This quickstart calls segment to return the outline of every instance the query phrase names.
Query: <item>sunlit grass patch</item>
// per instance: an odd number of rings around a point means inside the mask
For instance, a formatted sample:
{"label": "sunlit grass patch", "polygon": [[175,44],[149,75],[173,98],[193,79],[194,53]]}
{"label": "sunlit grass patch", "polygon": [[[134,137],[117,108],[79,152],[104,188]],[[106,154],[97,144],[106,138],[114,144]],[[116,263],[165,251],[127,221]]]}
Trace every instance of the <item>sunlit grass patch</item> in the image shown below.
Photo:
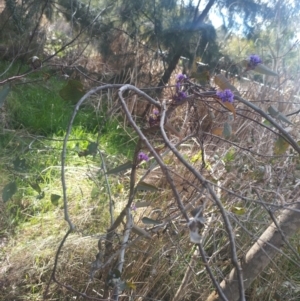
{"label": "sunlit grass patch", "polygon": [[[34,84],[15,86],[8,98],[7,103],[7,107],[11,117],[11,122],[15,128],[25,128],[32,133],[46,135],[57,133],[60,131],[65,131],[67,127],[73,111],[74,106],[61,98],[58,93],[59,89],[66,83],[57,81],[51,85],[41,84]],[[79,112],[74,124],[76,126],[82,126],[88,131],[97,131],[97,128],[100,121],[93,113],[93,109],[90,107],[83,107]]]}
{"label": "sunlit grass patch", "polygon": [[[21,137],[16,135],[7,141],[13,145],[21,143],[22,147],[16,147],[9,157],[7,153],[5,167],[9,171],[4,179],[4,183],[15,180],[19,189],[1,208],[3,223],[7,230],[0,234],[10,238],[1,256],[2,267],[0,271],[1,277],[8,283],[3,292],[3,300],[12,300],[17,297],[23,300],[40,300],[50,276],[56,250],[68,226],[64,219],[64,211],[61,181],[61,151],[64,137],[55,135],[49,138],[32,135],[23,131]],[[79,156],[77,148],[86,149],[91,141],[97,141],[97,135],[85,132],[80,128],[75,127],[72,132],[67,147],[67,153],[65,169],[69,213],[70,217],[76,228],[76,232],[70,236],[63,249],[57,272],[62,279],[67,276],[78,280],[78,272],[82,277],[82,282],[84,286],[89,276],[89,267],[97,252],[97,237],[103,233],[109,226],[110,221],[108,208],[109,200],[105,184],[99,155]],[[108,166],[115,164],[113,155],[108,155],[102,148],[103,156]],[[24,164],[24,170],[15,170],[14,162],[17,155]],[[113,192],[117,190],[117,181],[112,178],[110,182]],[[52,194],[60,196],[56,204],[52,202]],[[119,202],[119,195],[114,194],[114,201]],[[5,261],[7,254],[9,254],[10,261]],[[97,186],[98,194],[92,193]],[[62,294],[54,290],[58,296]]]}

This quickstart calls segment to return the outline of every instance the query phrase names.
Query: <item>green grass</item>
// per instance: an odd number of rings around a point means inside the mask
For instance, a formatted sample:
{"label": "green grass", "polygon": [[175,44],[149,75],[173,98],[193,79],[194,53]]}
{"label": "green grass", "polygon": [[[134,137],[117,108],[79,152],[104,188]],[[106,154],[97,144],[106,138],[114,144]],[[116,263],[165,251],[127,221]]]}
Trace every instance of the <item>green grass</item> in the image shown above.
{"label": "green grass", "polygon": [[[35,224],[43,215],[47,215],[54,210],[62,210],[62,197],[56,206],[51,201],[51,194],[62,195],[61,186],[61,154],[64,138],[69,121],[74,109],[74,104],[62,99],[59,92],[68,82],[54,76],[43,81],[44,74],[48,71],[43,70],[29,75],[25,80],[28,84],[14,83],[6,100],[5,107],[11,127],[16,131],[0,132],[0,154],[2,158],[0,165],[0,171],[7,175],[3,179],[3,186],[10,182],[15,181],[18,187],[18,191],[6,205],[5,209],[9,224],[15,227],[22,227],[23,223]],[[102,207],[107,205],[107,196],[105,191],[101,191],[98,198],[94,198],[92,191],[95,186],[94,182],[87,180],[84,176],[90,166],[101,166],[100,156],[79,157],[78,152],[87,149],[90,142],[99,142],[99,147],[109,159],[106,166],[111,166],[132,158],[136,142],[136,136],[130,128],[124,129],[118,117],[108,119],[105,112],[95,112],[92,106],[84,105],[80,109],[75,119],[67,147],[66,165],[71,169],[71,182],[77,183],[81,190],[77,195],[72,195],[72,190],[68,191],[72,197],[72,206],[71,211],[76,212],[84,207],[82,203],[82,192],[92,206],[97,200]],[[19,65],[15,65],[7,72],[6,76],[13,76]],[[0,66],[5,70],[9,64],[1,62]],[[35,189],[36,184],[40,187],[43,195]],[[101,208],[97,208],[96,215],[101,214]],[[22,159],[22,169],[17,166]],[[90,226],[98,230],[96,226]],[[78,180],[82,177],[82,181]]]}
{"label": "green grass", "polygon": [[[45,81],[29,83],[29,84],[14,85],[6,100],[6,108],[8,113],[11,126],[15,129],[25,129],[30,133],[36,135],[42,135],[48,137],[55,135],[61,137],[65,135],[71,116],[74,110],[75,105],[61,98],[59,93],[62,88],[67,85],[67,81],[63,81],[54,77]],[[94,141],[96,138],[96,134],[100,133],[100,144],[109,154],[121,154],[127,157],[132,157],[136,141],[136,136],[130,128],[124,129],[119,117],[107,118],[105,111],[96,113],[93,107],[88,105],[82,105],[73,123],[73,128],[76,134],[80,134],[78,138],[81,139],[89,133],[95,134]],[[43,76],[43,74],[34,73],[30,78],[35,78],[39,76]],[[7,143],[1,141],[0,144]]]}
{"label": "green grass", "polygon": [[[74,106],[62,99],[59,95],[59,91],[65,83],[52,80],[51,85],[41,84],[32,84],[15,86],[8,98],[7,105],[9,111],[11,115],[12,123],[14,128],[25,128],[29,131],[34,134],[49,135],[65,131],[68,125]],[[89,132],[96,132],[100,120],[95,116],[92,108],[86,107],[80,110],[77,117],[75,119],[74,126],[80,126],[84,128]]]}
{"label": "green grass", "polygon": [[[14,270],[0,276],[10,277],[3,293],[0,300],[11,300],[18,298],[25,300],[40,300],[44,290],[44,285],[49,279],[56,250],[68,226],[64,219],[64,209],[61,179],[61,154],[67,127],[75,104],[62,99],[59,92],[68,83],[54,76],[43,81],[43,72],[37,72],[24,79],[32,83],[15,82],[5,102],[5,112],[8,117],[10,128],[0,132],[0,192],[6,184],[13,181],[17,182],[17,192],[5,203],[1,202],[0,236],[9,238],[7,244],[0,255],[0,263],[4,262],[5,255],[9,256],[14,263]],[[107,168],[114,167],[132,158],[136,142],[136,135],[131,129],[124,126],[121,115],[115,115],[107,119],[105,110],[95,112],[92,106],[84,105],[79,111],[74,123],[67,145],[66,164],[65,166],[69,216],[77,231],[67,241],[63,251],[66,261],[60,261],[67,277],[77,277],[78,273],[72,263],[72,270],[67,270],[71,258],[80,258],[80,263],[76,264],[84,282],[88,275],[81,274],[83,262],[88,267],[97,253],[97,240],[92,236],[105,233],[110,224],[109,205],[109,197],[99,155],[79,156],[79,152],[86,150],[91,142],[99,142],[99,147],[104,157]],[[116,207],[116,216],[122,203],[127,199],[126,177],[121,184],[118,176],[109,176],[109,184]],[[50,198],[52,194],[60,195],[57,204]],[[14,66],[9,72],[11,76],[18,66]],[[13,287],[18,288],[14,292]]]}

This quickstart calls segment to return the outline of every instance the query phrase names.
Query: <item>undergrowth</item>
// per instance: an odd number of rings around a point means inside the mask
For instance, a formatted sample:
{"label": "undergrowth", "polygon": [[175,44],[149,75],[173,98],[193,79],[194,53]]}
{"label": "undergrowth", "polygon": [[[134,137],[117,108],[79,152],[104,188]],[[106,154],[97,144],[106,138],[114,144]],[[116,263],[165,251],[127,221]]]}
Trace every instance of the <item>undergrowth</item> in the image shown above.
{"label": "undergrowth", "polygon": [[[6,106],[11,128],[2,130],[0,142],[1,150],[0,175],[3,185],[15,181],[19,189],[8,202],[1,205],[1,225],[0,240],[4,245],[1,251],[0,287],[3,293],[0,300],[41,300],[53,267],[55,252],[66,231],[62,198],[61,175],[61,154],[63,139],[75,104],[61,98],[59,92],[67,82],[58,77],[48,77],[40,71],[28,78],[33,82],[15,84],[7,100]],[[101,294],[93,289],[103,287],[106,280],[102,275],[96,275],[93,284],[89,283],[89,269],[97,253],[97,243],[110,225],[109,206],[109,195],[105,178],[102,158],[88,151],[91,144],[97,143],[108,170],[132,159],[137,136],[126,126],[120,115],[107,116],[107,109],[105,105],[96,113],[92,102],[107,101],[106,96],[96,97],[83,105],[77,116],[67,145],[66,176],[70,218],[76,226],[76,230],[68,239],[61,253],[56,275],[62,283],[72,284],[78,290],[90,295]],[[171,300],[181,283],[186,271],[192,266],[190,279],[180,300],[204,300],[213,289],[200,257],[194,257],[194,244],[190,242],[186,225],[176,214],[176,204],[164,177],[160,170],[152,170],[147,180],[159,188],[158,193],[138,192],[136,202],[146,202],[145,208],[140,207],[133,213],[134,223],[144,228],[141,221],[144,216],[160,221],[171,219],[169,225],[157,232],[151,232],[151,242],[143,238],[127,250],[126,259],[125,279],[136,284],[136,292],[142,297],[163,300]],[[254,194],[251,187],[243,184],[260,185],[263,181],[260,168],[270,164],[267,159],[252,160],[253,155],[245,156],[239,148],[219,143],[214,137],[217,148],[206,146],[203,154],[195,140],[187,141],[182,148],[183,157],[190,162],[215,184],[232,189],[246,196]],[[270,223],[269,215],[254,202],[243,202],[215,187],[233,225],[238,247],[238,256],[242,259],[249,246],[249,242],[254,241]],[[247,292],[250,300],[271,300],[278,291],[286,291],[284,285],[295,285],[291,293],[285,295],[291,300],[297,293],[299,278],[297,267],[291,265],[286,258],[276,258],[273,263],[255,282]],[[222,219],[211,201],[205,213],[208,220],[204,247],[216,278],[220,282],[231,271],[230,250]],[[186,205],[199,205],[208,197],[191,184],[198,182],[179,163],[174,155],[161,156],[169,170],[173,172],[174,183]],[[120,176],[111,175],[108,179],[116,217],[128,198],[129,174],[123,171]],[[50,288],[50,300],[71,300],[79,297],[53,283]],[[288,266],[286,273],[289,282],[285,283],[278,273],[283,265]],[[273,180],[264,182],[265,188],[271,191],[277,184],[275,175]],[[139,166],[137,179],[143,174],[148,163]],[[242,145],[247,143],[247,134],[238,134]],[[255,146],[264,153],[271,143]],[[116,247],[120,246],[121,231],[116,232]],[[185,112],[179,110],[176,121],[180,122]],[[275,173],[276,164],[283,169],[278,158],[273,163]],[[200,109],[196,119],[201,120],[204,114]],[[254,235],[246,235],[241,225]],[[204,167],[201,160],[205,152],[206,159]],[[266,199],[269,195],[267,190],[262,196]],[[284,164],[289,168],[288,159]],[[240,118],[237,122],[246,122]],[[265,138],[271,141],[271,135]]]}
{"label": "undergrowth", "polygon": [[[2,192],[7,183],[16,183],[17,191],[6,203],[0,202],[0,240],[1,252],[0,287],[1,293],[0,300],[41,300],[46,283],[50,276],[56,249],[64,234],[66,225],[64,219],[61,180],[61,154],[64,136],[75,105],[60,98],[59,91],[67,82],[58,77],[42,78],[45,74],[40,71],[26,78],[26,82],[20,82],[13,85],[5,104],[5,113],[8,117],[9,128],[2,128],[0,134],[0,188]],[[119,116],[107,118],[107,111],[95,111],[91,102],[82,106],[75,120],[67,146],[66,166],[67,194],[69,201],[69,212],[77,230],[70,238],[64,251],[69,259],[59,264],[58,275],[66,276],[65,271],[69,269],[68,277],[73,277],[82,272],[82,266],[89,266],[96,251],[97,240],[105,231],[109,225],[109,200],[102,161],[98,155],[84,152],[88,149],[90,144],[97,144],[107,168],[111,168],[132,157],[136,141],[135,135],[120,122]],[[110,182],[115,204],[122,203],[126,193],[117,179],[111,178]],[[59,290],[54,290],[53,300],[64,300]],[[89,270],[82,273],[88,279]],[[16,72],[16,66],[9,71]],[[72,260],[72,268],[67,268]],[[104,96],[101,101],[107,101]],[[77,262],[78,257],[82,263]]]}

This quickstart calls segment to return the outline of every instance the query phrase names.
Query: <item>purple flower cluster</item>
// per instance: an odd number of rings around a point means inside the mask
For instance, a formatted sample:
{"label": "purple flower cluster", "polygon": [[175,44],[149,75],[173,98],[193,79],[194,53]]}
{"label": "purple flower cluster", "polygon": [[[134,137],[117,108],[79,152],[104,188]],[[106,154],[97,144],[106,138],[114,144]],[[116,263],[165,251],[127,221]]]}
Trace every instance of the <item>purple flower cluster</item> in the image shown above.
{"label": "purple flower cluster", "polygon": [[181,82],[187,79],[187,76],[184,74],[178,74],[176,77],[176,82]]}
{"label": "purple flower cluster", "polygon": [[248,66],[249,69],[253,70],[257,65],[262,63],[262,62],[261,58],[257,55],[253,54],[252,56],[251,54],[248,60],[249,61]]}
{"label": "purple flower cluster", "polygon": [[226,102],[233,103],[234,99],[234,95],[230,89],[226,89],[223,91],[219,91],[215,94],[221,99],[222,102]]}
{"label": "purple flower cluster", "polygon": [[149,122],[150,127],[154,126],[159,124],[160,120],[160,114],[159,110],[155,109],[153,109],[152,114],[150,114],[148,122]]}
{"label": "purple flower cluster", "polygon": [[144,161],[142,160],[147,161],[149,160],[149,158],[145,153],[141,152],[138,154],[138,160],[140,161]]}
{"label": "purple flower cluster", "polygon": [[159,114],[159,110],[155,109],[153,109],[153,114],[156,116],[160,115]]}
{"label": "purple flower cluster", "polygon": [[174,100],[178,102],[179,102],[185,99],[186,97],[187,99],[187,95],[186,92],[182,91],[177,91],[177,92],[174,97]]}
{"label": "purple flower cluster", "polygon": [[182,91],[182,85],[181,85],[186,79],[187,81],[187,76],[184,74],[178,74],[176,78],[176,93],[173,98],[176,102],[179,102],[187,98],[187,96],[186,92]]}
{"label": "purple flower cluster", "polygon": [[137,209],[135,204],[133,203],[131,206],[131,210],[133,211],[137,211],[135,210]]}

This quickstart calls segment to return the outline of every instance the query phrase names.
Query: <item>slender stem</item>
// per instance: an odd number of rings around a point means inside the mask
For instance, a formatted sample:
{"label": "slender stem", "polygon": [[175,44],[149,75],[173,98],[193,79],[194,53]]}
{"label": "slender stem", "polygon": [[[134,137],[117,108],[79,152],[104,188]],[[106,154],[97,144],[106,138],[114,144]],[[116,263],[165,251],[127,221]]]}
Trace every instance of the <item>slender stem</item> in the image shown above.
{"label": "slender stem", "polygon": [[[133,127],[136,132],[139,136],[141,140],[146,146],[152,154],[160,166],[162,171],[165,175],[168,182],[173,192],[175,199],[180,210],[181,210],[182,214],[187,221],[189,221],[189,219],[185,210],[179,194],[174,184],[167,167],[159,155],[141,130],[137,125],[133,119],[128,109],[122,94],[128,89],[144,93],[135,87],[130,85],[123,85],[119,90],[118,94],[121,101],[122,106],[128,119],[128,120]],[[147,98],[152,100],[148,95]],[[157,102],[153,100],[155,104]],[[159,106],[160,108],[160,103]]]}

